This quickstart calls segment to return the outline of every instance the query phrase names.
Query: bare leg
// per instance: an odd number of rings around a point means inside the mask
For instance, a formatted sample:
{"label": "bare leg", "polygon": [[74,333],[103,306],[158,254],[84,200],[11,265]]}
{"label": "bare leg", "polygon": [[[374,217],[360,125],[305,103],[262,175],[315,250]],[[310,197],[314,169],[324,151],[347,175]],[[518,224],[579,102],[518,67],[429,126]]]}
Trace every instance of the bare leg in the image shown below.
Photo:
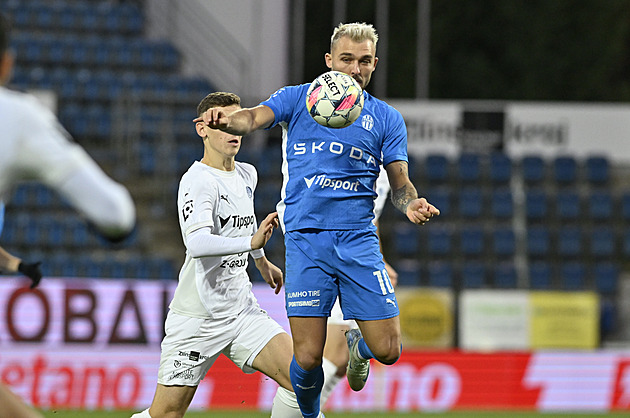
{"label": "bare leg", "polygon": [[24,402],[7,387],[1,384],[0,385],[0,418],[43,418],[43,415],[24,403]]}

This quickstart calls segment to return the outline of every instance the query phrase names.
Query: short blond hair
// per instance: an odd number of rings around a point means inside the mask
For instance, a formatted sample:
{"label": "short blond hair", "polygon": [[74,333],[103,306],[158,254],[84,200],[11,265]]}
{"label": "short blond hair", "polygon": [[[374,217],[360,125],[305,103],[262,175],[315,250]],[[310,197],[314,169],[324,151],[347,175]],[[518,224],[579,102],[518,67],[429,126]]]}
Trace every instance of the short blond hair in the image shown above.
{"label": "short blond hair", "polygon": [[378,34],[373,26],[364,22],[357,22],[353,23],[339,24],[334,30],[331,39],[330,50],[332,51],[333,47],[341,37],[348,37],[355,42],[362,42],[366,40],[372,41],[375,49],[378,41]]}

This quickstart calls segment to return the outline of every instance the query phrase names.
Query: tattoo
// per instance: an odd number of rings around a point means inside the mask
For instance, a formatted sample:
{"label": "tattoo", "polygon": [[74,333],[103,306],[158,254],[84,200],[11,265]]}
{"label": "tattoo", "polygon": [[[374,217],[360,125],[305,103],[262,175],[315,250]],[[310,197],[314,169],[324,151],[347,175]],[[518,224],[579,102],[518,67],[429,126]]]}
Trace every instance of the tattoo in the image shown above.
{"label": "tattoo", "polygon": [[411,201],[418,198],[418,194],[414,186],[409,183],[398,189],[392,191],[392,195],[391,200],[395,207],[403,213],[407,213],[406,212],[407,207]]}

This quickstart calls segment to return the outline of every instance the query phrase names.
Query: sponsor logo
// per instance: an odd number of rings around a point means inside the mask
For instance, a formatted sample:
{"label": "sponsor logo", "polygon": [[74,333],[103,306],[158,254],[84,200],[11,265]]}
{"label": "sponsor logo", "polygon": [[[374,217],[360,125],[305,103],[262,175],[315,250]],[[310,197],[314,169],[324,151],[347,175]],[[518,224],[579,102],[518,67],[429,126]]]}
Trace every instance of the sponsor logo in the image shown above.
{"label": "sponsor logo", "polygon": [[221,264],[220,265],[221,268],[226,268],[245,267],[247,264],[247,258],[245,257],[246,258],[242,258],[234,260],[223,260]]}
{"label": "sponsor logo", "polygon": [[296,386],[303,390],[315,389],[316,385],[314,385],[307,387],[301,385],[297,383],[296,382]]}
{"label": "sponsor logo", "polygon": [[390,298],[386,298],[386,303],[390,303],[391,304],[395,307],[396,307],[396,303],[391,299]]}
{"label": "sponsor logo", "polygon": [[191,351],[189,354],[188,358],[192,361],[198,361],[200,358],[200,353],[195,351]]}
{"label": "sponsor logo", "polygon": [[248,227],[254,224],[255,219],[254,215],[245,216],[237,215],[231,215],[226,218],[219,217],[221,228],[224,228],[228,223],[231,218],[232,220],[232,227],[240,229],[244,227]]}
{"label": "sponsor logo", "polygon": [[187,200],[184,204],[183,208],[182,209],[182,214],[185,222],[186,221],[192,213],[194,208],[193,207],[193,201],[191,200]]}
{"label": "sponsor logo", "polygon": [[346,180],[333,179],[329,178],[324,174],[316,175],[310,178],[304,178],[305,183],[309,189],[314,185],[319,186],[322,188],[330,187],[334,190],[340,189],[352,191],[358,191],[358,187],[360,183],[358,180],[353,182]]}
{"label": "sponsor logo", "polygon": [[230,203],[228,199],[228,196],[226,195],[221,194],[220,196],[220,200],[225,200],[228,204]]}
{"label": "sponsor logo", "polygon": [[313,299],[315,300],[301,301],[294,301],[288,302],[288,306],[291,307],[305,307],[303,306],[312,307],[316,307],[320,306],[320,300],[318,299]]}
{"label": "sponsor logo", "polygon": [[379,167],[379,164],[375,158],[366,151],[354,146],[345,146],[341,143],[333,141],[328,143],[327,141],[322,141],[320,142],[313,142],[308,147],[306,142],[297,143],[293,145],[293,155],[297,156],[309,153],[314,154],[322,152],[328,152],[337,155],[342,155],[347,154],[348,158],[355,160],[364,161],[367,165],[371,165],[375,167]]}

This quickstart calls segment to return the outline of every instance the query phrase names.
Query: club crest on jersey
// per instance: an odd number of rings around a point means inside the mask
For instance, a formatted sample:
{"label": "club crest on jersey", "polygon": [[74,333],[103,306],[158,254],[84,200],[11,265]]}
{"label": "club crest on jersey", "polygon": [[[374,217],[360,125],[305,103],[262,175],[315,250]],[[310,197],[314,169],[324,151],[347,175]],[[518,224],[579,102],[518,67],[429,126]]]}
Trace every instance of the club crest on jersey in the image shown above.
{"label": "club crest on jersey", "polygon": [[374,121],[371,115],[367,114],[362,117],[361,122],[362,127],[366,130],[369,131],[373,128],[374,124]]}
{"label": "club crest on jersey", "polygon": [[251,199],[253,195],[253,191],[252,191],[251,187],[247,186],[246,189],[247,194],[248,198],[250,198]]}

